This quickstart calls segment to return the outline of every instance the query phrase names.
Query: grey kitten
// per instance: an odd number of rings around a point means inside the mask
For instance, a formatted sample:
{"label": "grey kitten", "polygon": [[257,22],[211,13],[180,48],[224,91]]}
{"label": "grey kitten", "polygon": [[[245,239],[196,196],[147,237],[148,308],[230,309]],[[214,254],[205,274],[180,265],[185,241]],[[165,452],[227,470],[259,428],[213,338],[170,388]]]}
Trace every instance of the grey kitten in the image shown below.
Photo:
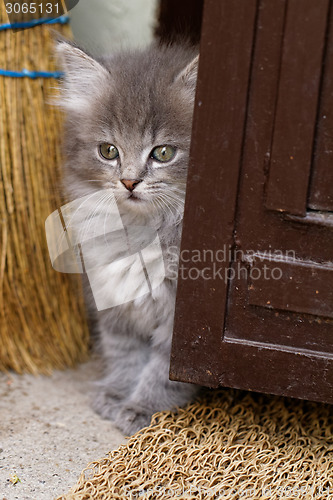
{"label": "grey kitten", "polygon": [[[125,434],[130,434],[149,424],[153,412],[172,409],[190,402],[198,390],[196,386],[169,380],[169,365],[176,291],[175,268],[178,258],[174,248],[179,250],[192,119],[198,60],[196,50],[185,46],[153,46],[144,50],[120,53],[96,60],[74,45],[61,40],[56,47],[65,73],[60,102],[66,112],[64,147],[66,157],[65,172],[65,186],[68,196],[72,200],[107,189],[113,190],[122,219],[128,227],[150,227],[157,231],[163,252],[166,276],[158,288],[142,297],[96,313],[99,346],[104,362],[104,378],[100,381],[93,406],[102,417],[111,419]],[[112,277],[104,270],[98,277],[98,285],[105,296],[115,294],[114,289],[108,285]],[[85,210],[96,212],[96,198],[92,195],[93,203],[85,205]],[[102,254],[96,250],[90,257],[98,261]],[[103,210],[107,212],[107,204],[103,204]]]}

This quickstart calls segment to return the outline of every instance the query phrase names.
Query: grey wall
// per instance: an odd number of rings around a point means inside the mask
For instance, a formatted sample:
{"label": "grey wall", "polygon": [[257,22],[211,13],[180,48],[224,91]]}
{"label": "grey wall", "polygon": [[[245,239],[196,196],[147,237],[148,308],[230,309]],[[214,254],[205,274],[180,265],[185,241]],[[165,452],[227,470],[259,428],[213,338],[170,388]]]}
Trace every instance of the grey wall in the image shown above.
{"label": "grey wall", "polygon": [[80,0],[78,4],[70,11],[72,31],[77,42],[82,44],[85,48],[96,54],[111,52],[115,48],[121,46],[129,47],[146,45],[151,41],[156,14],[158,0]]}

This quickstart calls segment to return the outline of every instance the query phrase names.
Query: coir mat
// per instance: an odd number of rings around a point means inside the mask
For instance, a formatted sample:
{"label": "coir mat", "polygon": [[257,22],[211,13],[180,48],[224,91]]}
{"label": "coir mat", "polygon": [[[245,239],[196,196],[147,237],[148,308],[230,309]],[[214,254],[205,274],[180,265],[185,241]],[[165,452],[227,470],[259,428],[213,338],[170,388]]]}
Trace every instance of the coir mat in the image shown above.
{"label": "coir mat", "polygon": [[67,495],[61,496],[57,500],[120,499],[233,499],[333,499],[333,407],[328,405],[234,390],[225,389],[203,392],[196,402],[177,412],[162,412],[154,415],[151,425],[129,438],[128,442],[107,456],[92,463],[83,471],[77,483]]}

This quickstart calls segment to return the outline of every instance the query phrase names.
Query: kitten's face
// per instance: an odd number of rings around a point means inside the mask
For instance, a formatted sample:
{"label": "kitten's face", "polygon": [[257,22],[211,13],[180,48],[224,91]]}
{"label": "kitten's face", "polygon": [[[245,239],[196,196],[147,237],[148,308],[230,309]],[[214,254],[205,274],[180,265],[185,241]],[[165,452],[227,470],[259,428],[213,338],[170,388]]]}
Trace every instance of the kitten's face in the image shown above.
{"label": "kitten's face", "polygon": [[83,196],[98,190],[112,188],[121,209],[130,213],[151,214],[155,212],[176,213],[181,214],[183,208],[197,67],[197,58],[192,50],[180,48],[154,48],[138,53],[122,54],[97,62],[79,49],[61,41],[58,48],[66,75],[61,102],[67,113],[67,122],[65,132],[65,152],[67,157],[66,186],[72,198]]}

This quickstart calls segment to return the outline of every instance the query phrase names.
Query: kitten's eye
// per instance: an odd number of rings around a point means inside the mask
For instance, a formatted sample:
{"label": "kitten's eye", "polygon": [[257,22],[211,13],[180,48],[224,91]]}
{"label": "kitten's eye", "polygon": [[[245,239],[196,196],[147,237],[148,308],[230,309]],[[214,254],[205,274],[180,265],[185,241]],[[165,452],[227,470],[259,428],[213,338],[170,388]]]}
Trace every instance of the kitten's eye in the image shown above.
{"label": "kitten's eye", "polygon": [[116,159],[119,155],[118,149],[112,144],[104,143],[99,146],[99,151],[102,157],[108,160],[112,160]]}
{"label": "kitten's eye", "polygon": [[160,162],[167,162],[174,158],[176,151],[177,150],[173,147],[168,145],[163,145],[165,146],[159,146],[153,149],[151,153],[151,157],[157,161]]}

